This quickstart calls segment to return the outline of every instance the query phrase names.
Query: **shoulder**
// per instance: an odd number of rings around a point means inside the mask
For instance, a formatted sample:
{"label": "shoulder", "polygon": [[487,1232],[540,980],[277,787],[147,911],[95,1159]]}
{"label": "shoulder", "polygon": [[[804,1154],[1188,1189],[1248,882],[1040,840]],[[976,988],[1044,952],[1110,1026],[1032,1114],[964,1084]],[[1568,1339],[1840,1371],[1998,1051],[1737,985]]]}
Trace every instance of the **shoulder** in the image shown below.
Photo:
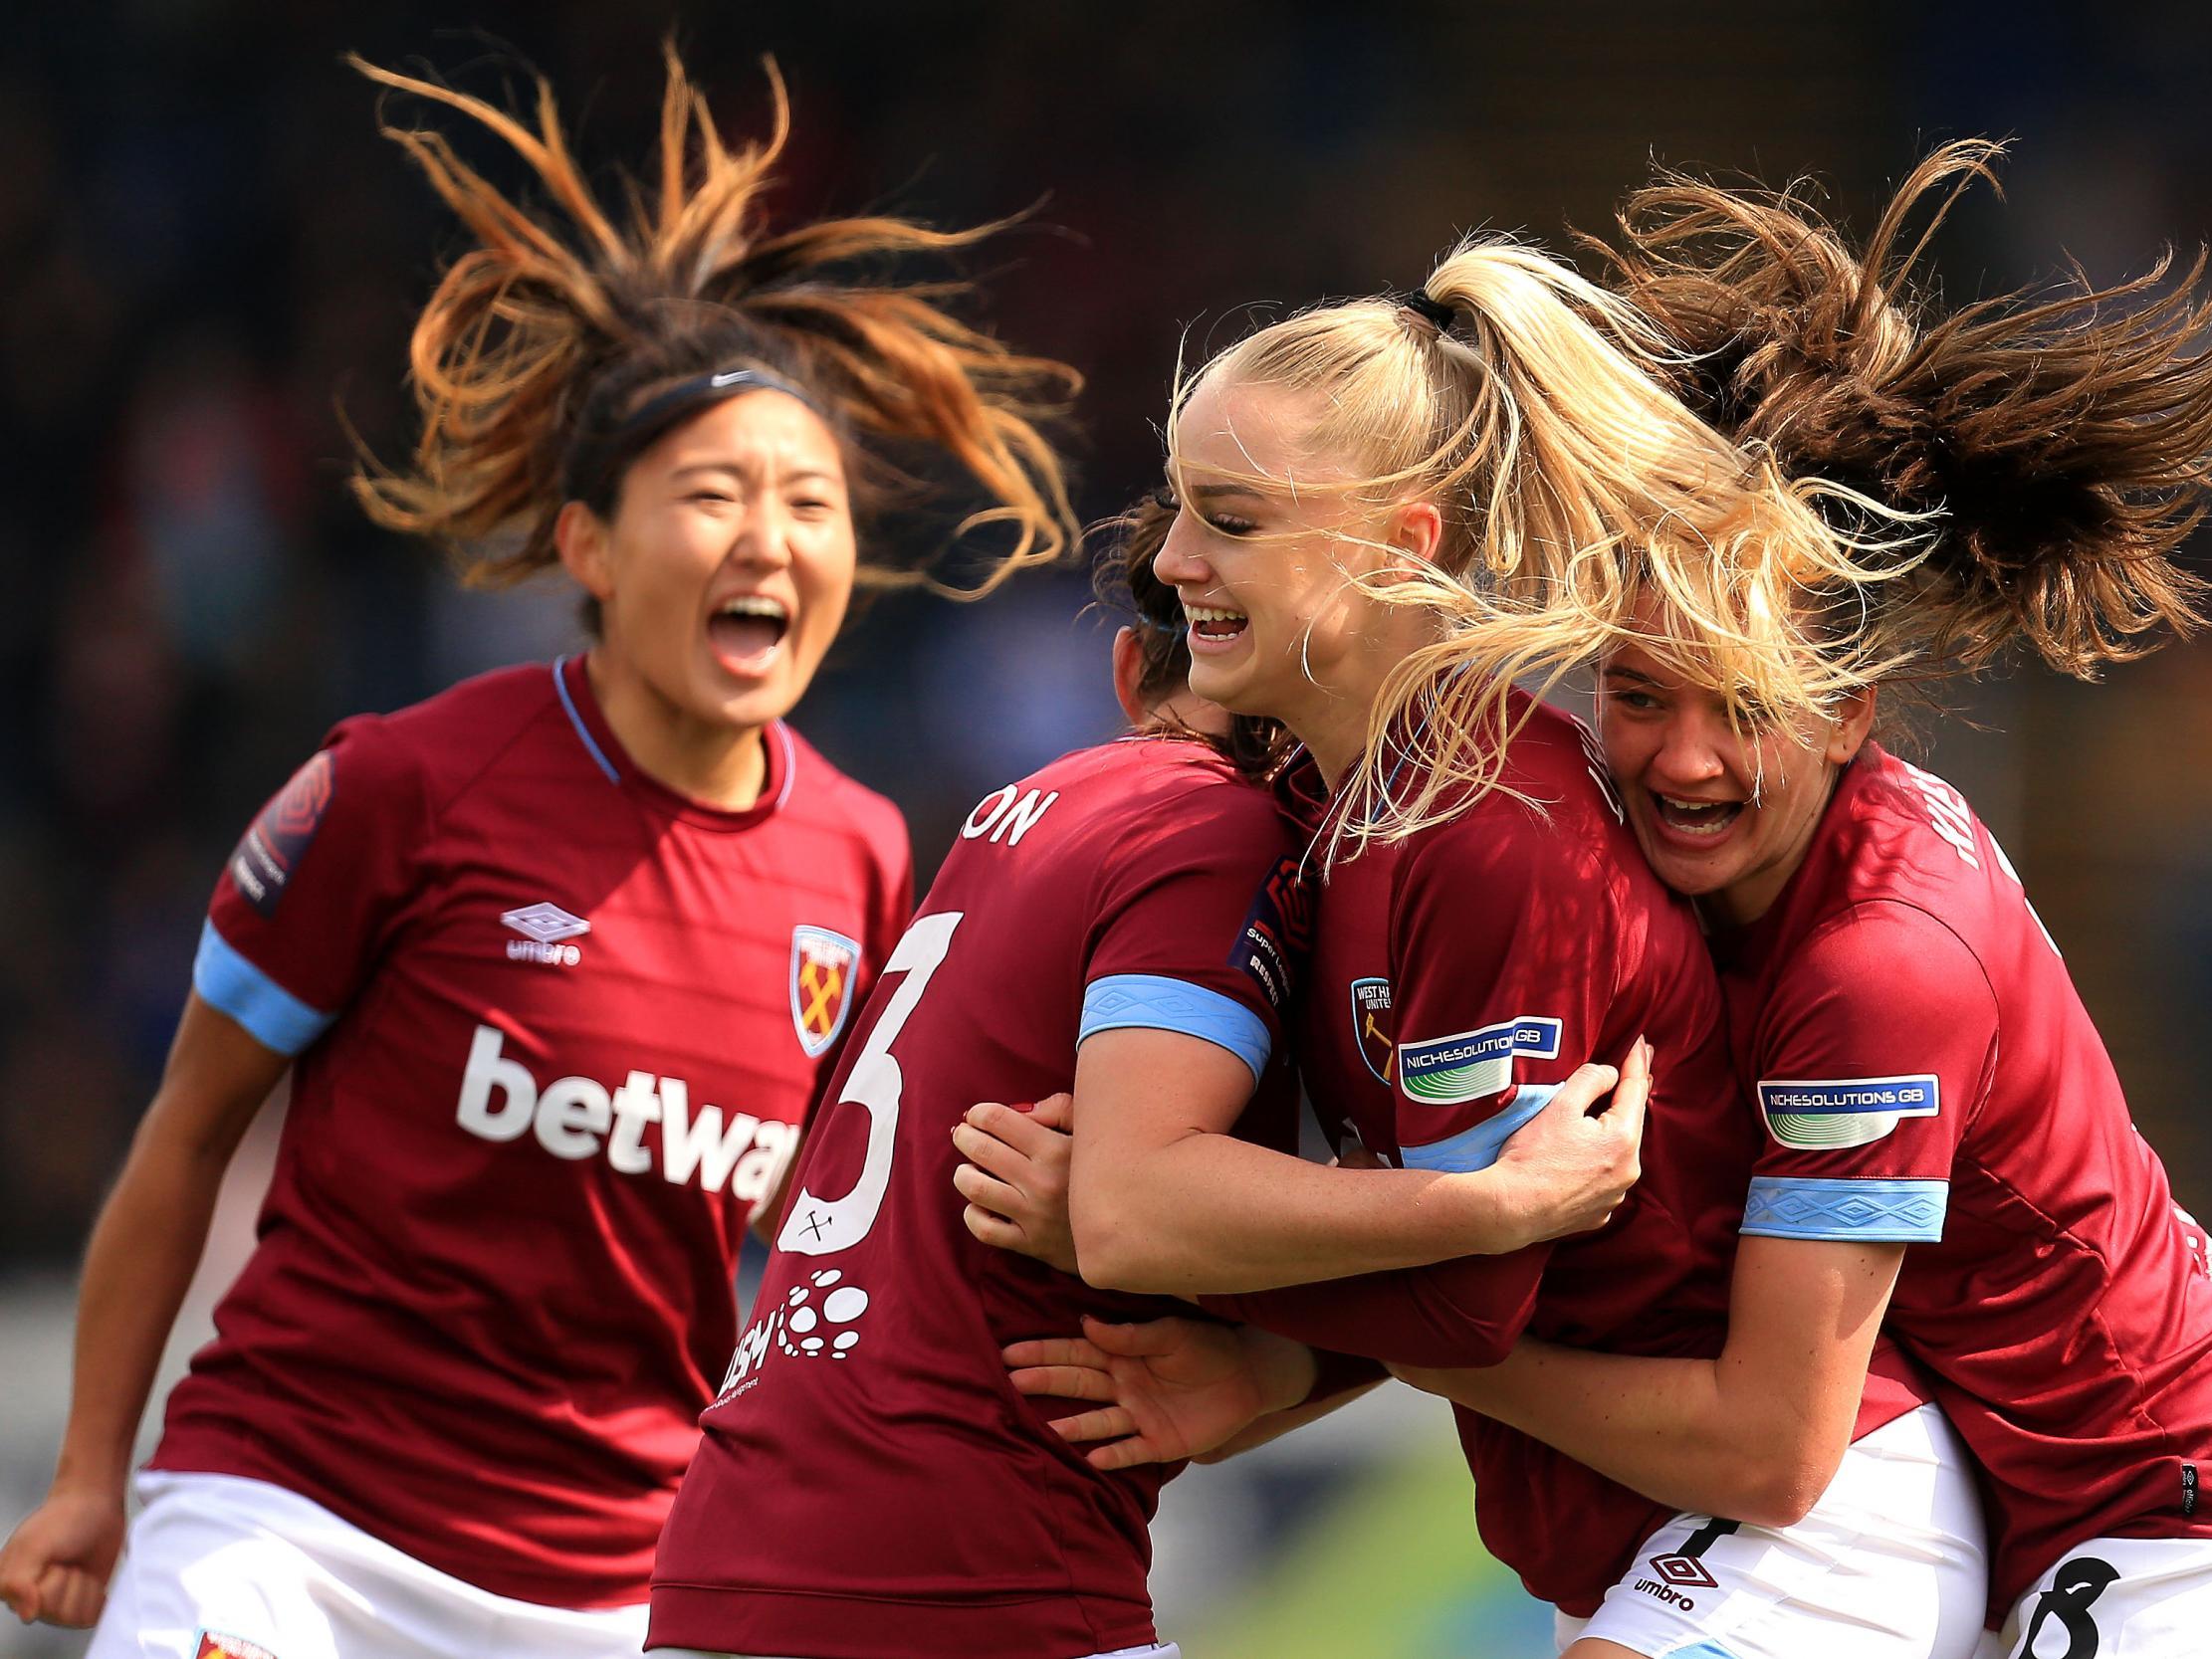
{"label": "shoulder", "polygon": [[776,722],[770,739],[788,743],[791,807],[810,816],[826,818],[881,856],[894,854],[901,863],[907,859],[907,826],[901,809],[887,796],[864,785],[832,763],[786,722]]}
{"label": "shoulder", "polygon": [[556,712],[558,696],[553,665],[534,664],[492,671],[390,714],[353,717],[333,727],[327,744],[339,753],[341,766],[367,767],[384,776],[408,775],[418,780],[437,805],[450,800],[505,757],[528,731]]}
{"label": "shoulder", "polygon": [[1271,792],[1240,775],[1230,763],[1203,741],[1170,735],[1126,737],[1073,751],[1006,788],[1016,794],[1057,795],[1075,805],[1074,817],[1113,834],[1118,844],[1143,850],[1211,835],[1287,847],[1291,830]]}
{"label": "shoulder", "polygon": [[1801,1012],[1814,1010],[1922,1025],[1928,1022],[1994,1019],[1996,1000],[1990,977],[1976,950],[1949,925],[1922,907],[1899,899],[1876,897],[1842,903],[1819,920],[1780,960],[1771,1000]]}

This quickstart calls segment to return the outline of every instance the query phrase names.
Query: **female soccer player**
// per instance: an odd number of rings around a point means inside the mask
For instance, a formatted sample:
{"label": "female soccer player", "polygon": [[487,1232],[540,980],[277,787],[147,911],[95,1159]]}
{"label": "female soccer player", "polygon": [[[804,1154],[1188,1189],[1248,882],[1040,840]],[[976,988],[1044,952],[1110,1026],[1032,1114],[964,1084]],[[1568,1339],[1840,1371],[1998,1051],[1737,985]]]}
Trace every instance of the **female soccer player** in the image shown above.
{"label": "female soccer player", "polygon": [[[1730,1080],[1718,997],[1689,907],[1666,896],[1645,863],[1587,731],[1512,692],[1510,673],[1557,623],[1514,608],[1486,618],[1466,584],[1483,580],[1620,625],[1625,589],[1606,572],[1670,532],[1751,580],[1772,579],[1776,543],[1820,567],[1846,568],[1854,551],[1662,394],[1585,312],[1631,341],[1647,336],[1621,310],[1525,252],[1478,246],[1444,263],[1413,307],[1373,301],[1320,310],[1262,331],[1210,364],[1174,416],[1171,465],[1184,509],[1158,562],[1192,619],[1193,687],[1234,709],[1286,720],[1338,793],[1319,846],[1343,848],[1322,895],[1300,1052],[1315,1099],[1376,1151],[1414,1168],[1479,1168],[1571,1065],[1648,1035],[1659,1056],[1642,1180],[1605,1231],[1520,1255],[1258,1295],[1203,1298],[1207,1306],[1325,1348],[1411,1364],[1486,1363],[1522,1334],[1660,1356],[1719,1353],[1726,1270],[1753,1152],[1752,1124]],[[1854,1457],[1790,1545],[1816,1569],[1776,1584],[1736,1653],[1943,1655],[1970,1648],[1983,1597],[1979,1526],[1963,1454],[1890,1355],[1867,1383],[1875,1320],[1848,1328],[1860,1368]],[[1570,1617],[1653,1575],[1637,1556],[1675,1506],[1635,1496],[1513,1429],[1461,1412],[1484,1541]],[[1168,1190],[1143,1213],[1155,1258],[1185,1254],[1198,1290],[1241,1289],[1178,1217],[1200,1194]],[[1792,692],[1790,631],[1760,635],[1755,618],[1737,632],[1778,703]],[[1022,1383],[1112,1399],[1100,1376],[1043,1370]],[[1164,1179],[1139,1149],[1118,1164],[1133,1190]],[[1075,1436],[1145,1425],[1111,1412],[1068,1425]],[[1660,1568],[1660,1587],[1688,1617],[1705,1602]],[[1027,1361],[1077,1356],[1062,1343],[1024,1349]],[[1088,1267],[1092,1231],[1075,1203],[1076,1247]],[[1924,1526],[1903,1546],[1885,1524],[1911,1516]],[[1870,1629],[1869,1598],[1894,1617],[1892,1629]],[[1298,1397],[1293,1365],[1276,1399]]]}
{"label": "female soccer player", "polygon": [[[85,1270],[72,1412],[54,1489],[0,1555],[0,1589],[21,1617],[99,1626],[93,1655],[616,1655],[640,1648],[650,1555],[736,1328],[732,1279],[746,1218],[774,1190],[823,1065],[907,916],[911,872],[897,812],[830,767],[783,725],[836,633],[857,574],[856,517],[888,446],[942,452],[1016,530],[1002,569],[1051,557],[1067,539],[1058,470],[1036,424],[1064,377],[955,322],[928,290],[858,282],[849,266],[966,242],[888,218],[831,221],[766,235],[758,203],[785,133],[731,151],[671,56],[656,181],[618,221],[603,213],[566,151],[547,91],[535,131],[478,100],[362,66],[374,81],[448,105],[507,141],[565,215],[565,223],[509,202],[431,132],[393,132],[473,234],[416,324],[411,361],[424,425],[411,468],[357,485],[378,522],[454,542],[479,580],[563,567],[589,597],[595,641],[582,658],[489,675],[399,714],[346,721],[252,825],[218,884],[165,1077],[95,1232]],[[289,1066],[292,1102],[256,1248],[169,1410],[115,1587],[127,1452],[224,1166],[249,1120]]]}
{"label": "female soccer player", "polygon": [[[1171,1115],[1186,1125],[1190,1169],[1213,1194],[1205,1225],[1243,1261],[1268,1247],[1307,1275],[1503,1249],[1602,1219],[1633,1177],[1636,1104],[1623,1101],[1628,1126],[1588,1121],[1583,1112],[1614,1074],[1590,1067],[1498,1168],[1468,1173],[1328,1170],[1287,1155],[1296,1101],[1275,1048],[1303,945],[1295,847],[1275,804],[1208,737],[1228,722],[1189,693],[1179,606],[1146,566],[1167,513],[1140,514],[1126,570],[1139,618],[1115,643],[1116,688],[1138,733],[1069,755],[980,801],[866,1007],[803,1156],[753,1322],[741,1340],[664,1536],[654,1573],[651,1640],[656,1646],[818,1659],[1061,1659],[1112,1652],[1165,1654],[1150,1616],[1148,1528],[1163,1473],[1094,1471],[1050,1426],[1066,1406],[1017,1396],[998,1356],[1005,1342],[1102,1314],[1160,1311],[1160,1301],[1094,1291],[1070,1275],[979,1241],[1003,1238],[1031,1201],[990,1182],[971,1184],[967,1226],[951,1195],[954,1164],[982,1140],[967,1118],[979,1092],[1036,1101],[1073,1087],[1075,1177],[1129,1141],[1132,1124]],[[1327,1233],[1313,1239],[1266,1208],[1270,1191],[1310,1199]],[[1032,1234],[1019,1241],[1048,1259],[1063,1252]]]}
{"label": "female soccer player", "polygon": [[[1607,657],[1601,709],[1606,752],[1653,868],[1706,912],[1731,1002],[1737,1063],[1764,1125],[1722,1355],[1708,1364],[1608,1356],[1528,1343],[1490,1371],[1402,1373],[1569,1450],[1627,1483],[1696,1508],[1652,1542],[1659,1560],[1697,1555],[1699,1600],[1741,1609],[1798,1564],[1765,1526],[1795,1521],[1834,1469],[1861,1383],[1850,1334],[1883,1314],[1986,1472],[1993,1561],[1992,1655],[2196,1653],[2212,1592],[2212,1528],[2197,1508],[2198,1472],[2212,1445],[2212,1312],[2203,1229],[2175,1207],[2157,1159],[2132,1129],[2107,1058],[2002,852],[1952,788],[1868,741],[1880,682],[1981,665],[2018,643],[2075,674],[2137,652],[2150,629],[2189,626],[2195,584],[2168,560],[2201,503],[2212,435],[2212,364],[2187,352],[2205,317],[2194,284],[2146,304],[2148,288],[1983,303],[1947,318],[1910,295],[1895,243],[1915,203],[1986,168],[1990,148],[1942,150],[1911,177],[1862,255],[1798,200],[1751,198],[1676,179],[1633,202],[1621,290],[1695,357],[1701,405],[1740,437],[1769,445],[1791,471],[1854,485],[1878,518],[1924,526],[1882,579],[1800,612],[1806,638],[1845,679],[1833,717],[1813,724],[1751,721],[1725,673],[1726,639],[1686,652],[1628,642]],[[1663,1654],[1689,1638],[1665,1569],[1611,1596],[1579,1653]],[[1207,1401],[1183,1389],[1166,1425],[1157,1387],[1141,1406],[1164,1448],[1205,1444]],[[1147,1382],[1146,1363],[1193,1375],[1186,1353],[1119,1364],[1125,1399]],[[1108,1345],[1159,1354],[1167,1336],[1097,1332]]]}
{"label": "female soccer player", "polygon": [[[2199,1471],[2212,1466],[2212,1293],[2203,1228],[2174,1204],[2163,1166],[2133,1127],[2113,1068],[2010,863],[1955,789],[1870,740],[1882,690],[1984,665],[2016,646],[2076,676],[2148,649],[2153,630],[2190,628],[2199,585],[2170,559],[2205,508],[2212,465],[2212,360],[2200,354],[2209,306],[2195,278],[2155,299],[2157,275],[2115,291],[1986,301],[1947,315],[1912,293],[1898,241],[1915,205],[1986,172],[1995,146],[1959,143],[1930,156],[1901,189],[1862,253],[1804,203],[1667,180],[1631,200],[1619,289],[1698,361],[1700,402],[1740,440],[1765,444],[1792,473],[1844,483],[1922,533],[1889,580],[1817,595],[1805,632],[1854,682],[1819,724],[1759,722],[1732,705],[1723,646],[1683,653],[1622,645],[1607,656],[1600,694],[1605,752],[1652,867],[1706,914],[1730,1004],[1737,1068],[1763,1125],[1723,1354],[1715,1365],[1664,1365],[1533,1348],[1473,1388],[1450,1390],[1647,1490],[1699,1491],[1697,1506],[1739,1516],[1760,1501],[1762,1463],[1802,1486],[1818,1479],[1854,1381],[1848,1354],[1806,1314],[1806,1284],[1841,1278],[1918,1363],[1988,1479],[1994,1653],[2174,1659],[2201,1652],[2212,1611],[2212,1510],[2199,1505]],[[1760,1556],[1730,1542],[1705,1555],[1724,1596]]]}

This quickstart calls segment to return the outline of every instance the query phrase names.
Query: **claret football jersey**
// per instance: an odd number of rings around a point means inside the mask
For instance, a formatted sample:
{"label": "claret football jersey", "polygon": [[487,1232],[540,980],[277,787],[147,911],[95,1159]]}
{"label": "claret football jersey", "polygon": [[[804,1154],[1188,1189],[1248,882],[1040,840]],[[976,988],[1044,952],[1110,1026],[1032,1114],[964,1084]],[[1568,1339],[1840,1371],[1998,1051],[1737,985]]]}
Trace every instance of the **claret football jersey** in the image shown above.
{"label": "claret football jersey", "polygon": [[197,993],[275,1051],[297,1056],[291,1103],[253,1256],[216,1313],[217,1335],[172,1394],[154,1467],[237,1475],[285,1485],[429,1565],[502,1595],[578,1608],[642,1601],[657,1534],[737,1332],[733,1272],[747,1217],[778,1180],[810,1098],[905,917],[912,885],[903,824],[890,804],[843,777],[779,723],[767,728],[767,785],[754,809],[725,813],[682,798],[643,774],[620,748],[578,660],[496,672],[396,715],[347,720],[253,823],[217,884],[194,972]]}
{"label": "claret football jersey", "polygon": [[1872,745],[1843,774],[1802,865],[1769,912],[1749,928],[1716,936],[1742,1082],[1754,1094],[1764,1137],[1743,1230],[1776,1237],[1906,1242],[1886,1328],[1931,1376],[1936,1397],[1985,1471],[1995,1609],[2001,1613],[2075,1543],[2098,1536],[2212,1537],[2212,1507],[2199,1500],[2199,1473],[2212,1472],[2212,1299],[2203,1228],[2175,1205],[2161,1162],[2133,1127],[2109,1058],[2003,851],[1950,784]]}
{"label": "claret football jersey", "polygon": [[1119,1026],[1179,1031],[1230,1051],[1249,1067],[1256,1093],[1236,1133],[1287,1147],[1295,1105],[1273,1053],[1297,961],[1300,912],[1288,837],[1271,799],[1195,740],[1135,736],[1068,756],[979,802],[857,1023],[797,1169],[768,1274],[666,1530],[654,1575],[650,1645],[826,1659],[1063,1659],[1151,1643],[1148,1525],[1165,1470],[1096,1471],[1051,1429],[1051,1419],[1087,1406],[1016,1394],[999,1354],[1006,1342],[1075,1333],[1082,1315],[1147,1320],[1177,1305],[1091,1290],[1075,1278],[978,1242],[964,1227],[951,1131],[975,1101],[1029,1102],[1070,1087],[1079,1043]]}
{"label": "claret football jersey", "polygon": [[[1493,1364],[1522,1334],[1576,1347],[1656,1356],[1713,1356],[1724,1342],[1729,1265],[1755,1145],[1753,1121],[1731,1077],[1720,995],[1694,915],[1654,878],[1638,850],[1590,732],[1565,714],[1515,703],[1531,716],[1510,746],[1504,784],[1443,825],[1340,858],[1319,890],[1306,1002],[1299,1020],[1301,1069],[1317,1110],[1390,1162],[1427,1169],[1479,1171],[1584,1061],[1619,1064],[1640,1034],[1657,1050],[1640,1181],[1603,1229],[1517,1253],[1205,1302],[1208,1307],[1334,1350],[1427,1367]],[[1539,1597],[1586,1616],[1633,1562],[1638,1544],[1673,1513],[1517,1432],[1461,1409],[1456,1423],[1475,1479],[1477,1523],[1486,1546]],[[1858,1431],[1867,1432],[1916,1403],[1910,1390],[1887,1373],[1871,1380]]]}

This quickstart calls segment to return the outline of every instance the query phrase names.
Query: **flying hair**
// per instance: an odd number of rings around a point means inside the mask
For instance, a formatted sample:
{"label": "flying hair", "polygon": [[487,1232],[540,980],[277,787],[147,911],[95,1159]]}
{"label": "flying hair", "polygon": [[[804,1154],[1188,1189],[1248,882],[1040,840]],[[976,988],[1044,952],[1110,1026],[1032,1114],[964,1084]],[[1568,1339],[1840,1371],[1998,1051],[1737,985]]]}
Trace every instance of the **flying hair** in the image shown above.
{"label": "flying hair", "polygon": [[763,203],[789,132],[788,101],[773,61],[766,64],[774,110],[766,139],[730,148],[669,46],[655,165],[649,179],[625,178],[623,206],[610,210],[587,181],[566,144],[551,87],[541,79],[530,121],[472,96],[349,58],[355,70],[386,88],[445,106],[496,136],[525,163],[545,204],[512,200],[461,159],[442,131],[384,125],[467,229],[472,243],[444,271],[412,333],[409,365],[422,428],[407,467],[388,471],[364,457],[351,486],[375,522],[447,543],[471,583],[502,585],[557,563],[553,525],[572,494],[603,516],[614,511],[628,455],[610,455],[630,414],[686,378],[743,366],[798,389],[837,432],[864,500],[920,489],[953,466],[979,502],[958,532],[998,524],[993,560],[974,584],[951,586],[923,570],[863,566],[864,581],[921,583],[962,595],[986,593],[1017,568],[1053,561],[1074,543],[1073,521],[1060,465],[1043,429],[1077,389],[1076,372],[1050,360],[1017,354],[946,310],[961,284],[892,281],[885,268],[957,254],[1003,226],[942,232],[890,216],[841,218],[771,231]]}
{"label": "flying hair", "polygon": [[2203,252],[2177,276],[2170,252],[2134,280],[2099,290],[2080,272],[2059,289],[2008,294],[1943,311],[1917,276],[1929,239],[1967,188],[1994,179],[2003,144],[1969,139],[1941,146],[1911,170],[1860,250],[1821,212],[1803,181],[1780,193],[1734,189],[1671,172],[1631,196],[1620,215],[1611,286],[1676,348],[1677,378],[1688,402],[1735,441],[1764,450],[1789,477],[1825,480],[1924,527],[1909,568],[1865,560],[1866,582],[1809,582],[1802,604],[1824,614],[1821,645],[1832,663],[1861,681],[1978,671],[2020,645],[2057,670],[2085,679],[2199,625],[2205,585],[2173,558],[2205,511],[2212,458],[2212,356],[2201,346],[2212,318]]}
{"label": "flying hair", "polygon": [[1365,753],[1340,790],[1339,839],[1398,839],[1449,817],[1487,788],[1518,793],[1507,768],[1516,679],[1548,688],[1610,644],[1633,636],[1632,609],[1646,575],[1658,572],[1685,640],[1724,639],[1732,675],[1765,706],[1785,711],[1825,711],[1839,690],[1835,669],[1808,648],[1795,588],[1812,575],[1841,580],[1860,573],[1858,543],[1815,510],[1824,485],[1790,483],[1761,455],[1731,444],[1682,406],[1663,383],[1681,354],[1636,310],[1542,253],[1492,236],[1466,240],[1427,279],[1420,308],[1386,296],[1327,305],[1274,323],[1227,348],[1178,387],[1169,466],[1181,489],[1211,481],[1179,457],[1175,427],[1199,383],[1279,387],[1305,412],[1296,477],[1245,473],[1230,480],[1250,489],[1340,504],[1347,545],[1397,503],[1431,502],[1442,520],[1442,538],[1427,563],[1390,548],[1375,571],[1347,578],[1384,603],[1422,607],[1438,618],[1438,636],[1393,669],[1371,714]]}

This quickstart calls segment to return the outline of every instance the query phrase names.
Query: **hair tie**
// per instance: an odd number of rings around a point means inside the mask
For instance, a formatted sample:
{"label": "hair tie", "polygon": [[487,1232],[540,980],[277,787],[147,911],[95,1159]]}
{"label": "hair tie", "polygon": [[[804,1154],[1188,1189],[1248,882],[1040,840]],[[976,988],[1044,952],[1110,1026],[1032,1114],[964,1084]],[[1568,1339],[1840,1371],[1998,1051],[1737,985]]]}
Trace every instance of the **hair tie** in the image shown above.
{"label": "hair tie", "polygon": [[1440,332],[1449,332],[1458,313],[1454,307],[1432,296],[1424,290],[1417,290],[1402,301],[1403,307],[1430,322]]}

